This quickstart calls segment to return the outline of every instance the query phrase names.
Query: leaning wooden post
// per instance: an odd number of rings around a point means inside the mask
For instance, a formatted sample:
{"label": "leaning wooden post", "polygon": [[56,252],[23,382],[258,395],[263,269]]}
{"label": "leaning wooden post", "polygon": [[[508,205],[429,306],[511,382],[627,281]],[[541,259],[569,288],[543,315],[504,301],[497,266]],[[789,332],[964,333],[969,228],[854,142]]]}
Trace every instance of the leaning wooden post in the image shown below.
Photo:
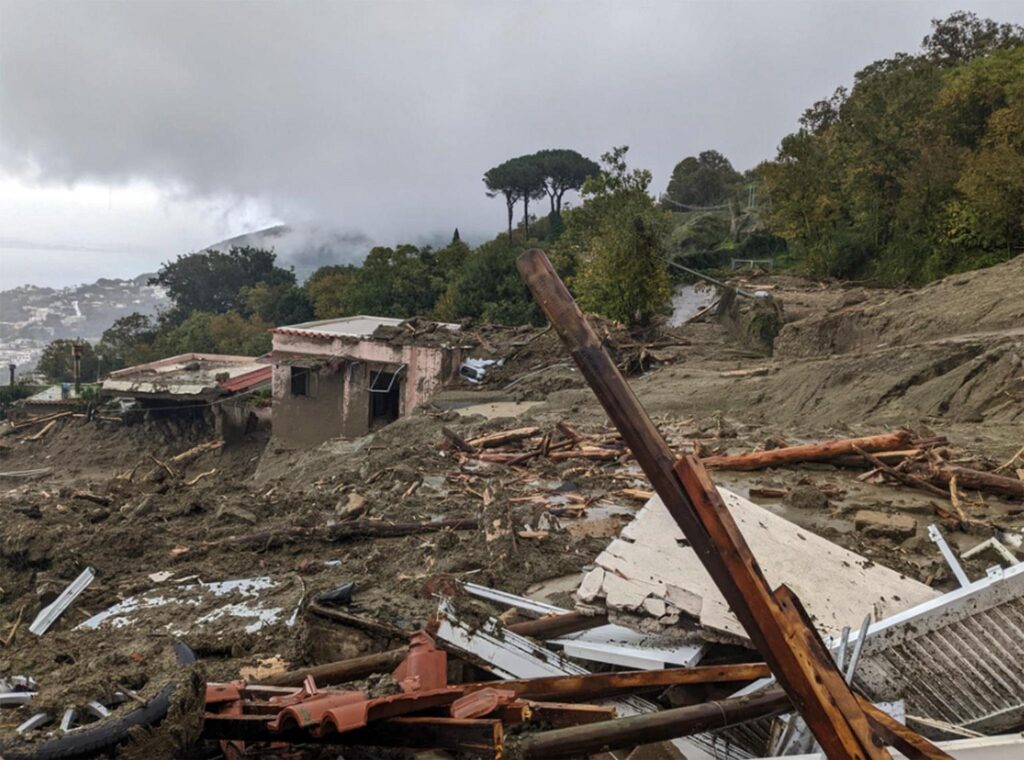
{"label": "leaning wooden post", "polygon": [[751,639],[831,760],[891,757],[875,737],[868,719],[812,626],[802,618],[802,609],[794,608],[795,598],[784,588],[780,600],[772,592],[760,568],[700,462],[693,457],[678,460],[651,421],[543,252],[533,249],[521,255],[516,264],[538,303],[564,342],[578,367],[668,509]]}

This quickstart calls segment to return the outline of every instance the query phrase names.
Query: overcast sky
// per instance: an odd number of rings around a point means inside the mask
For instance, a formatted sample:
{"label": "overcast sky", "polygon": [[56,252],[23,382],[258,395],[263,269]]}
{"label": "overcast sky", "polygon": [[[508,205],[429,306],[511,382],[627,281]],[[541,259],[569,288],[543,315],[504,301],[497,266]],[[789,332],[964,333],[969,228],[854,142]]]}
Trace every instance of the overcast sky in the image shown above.
{"label": "overcast sky", "polygon": [[594,158],[613,145],[628,144],[630,163],[653,170],[655,191],[662,191],[675,162],[687,155],[715,147],[743,170],[770,156],[807,106],[850,81],[857,68],[896,51],[916,51],[932,19],[963,8],[1003,21],[1024,23],[1024,2],[866,1],[650,2],[430,0],[423,2],[239,0],[221,2],[0,0],[0,289],[28,282],[57,285],[153,270],[160,262],[217,240],[279,222],[314,223],[386,244],[430,239],[459,227],[465,236],[490,237],[504,226],[503,203],[485,197],[481,174],[505,158],[547,147],[572,147]]}

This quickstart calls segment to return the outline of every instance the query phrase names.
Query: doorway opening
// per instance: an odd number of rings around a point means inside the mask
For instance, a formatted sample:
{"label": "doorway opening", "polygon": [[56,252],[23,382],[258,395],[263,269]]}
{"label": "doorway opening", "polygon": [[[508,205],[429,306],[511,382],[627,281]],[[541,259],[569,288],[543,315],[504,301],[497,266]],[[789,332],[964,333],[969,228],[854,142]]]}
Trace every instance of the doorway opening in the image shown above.
{"label": "doorway opening", "polygon": [[389,373],[381,371],[374,374],[370,385],[370,429],[378,428],[398,419],[401,411],[401,383],[397,377],[397,373]]}

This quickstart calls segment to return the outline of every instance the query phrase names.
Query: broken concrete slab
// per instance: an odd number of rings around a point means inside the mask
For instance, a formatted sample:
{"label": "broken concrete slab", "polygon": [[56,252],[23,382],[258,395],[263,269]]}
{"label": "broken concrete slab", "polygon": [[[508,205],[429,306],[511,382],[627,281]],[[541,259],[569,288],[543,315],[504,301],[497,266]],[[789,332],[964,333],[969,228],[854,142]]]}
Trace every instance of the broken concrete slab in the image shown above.
{"label": "broken concrete slab", "polygon": [[902,540],[914,536],[917,528],[917,523],[915,519],[905,514],[894,514],[865,509],[856,512],[854,519],[856,529],[863,532],[865,536],[887,538]]}
{"label": "broken concrete slab", "polygon": [[[745,633],[694,552],[658,497],[653,497],[595,561],[596,567],[584,577],[576,596],[582,604],[605,609],[642,630],[650,630],[690,621],[692,640],[746,643]],[[932,589],[801,528],[725,488],[718,489],[773,587],[785,583],[797,593],[822,633],[836,637],[844,625],[857,625],[869,611],[876,621],[938,596]]]}

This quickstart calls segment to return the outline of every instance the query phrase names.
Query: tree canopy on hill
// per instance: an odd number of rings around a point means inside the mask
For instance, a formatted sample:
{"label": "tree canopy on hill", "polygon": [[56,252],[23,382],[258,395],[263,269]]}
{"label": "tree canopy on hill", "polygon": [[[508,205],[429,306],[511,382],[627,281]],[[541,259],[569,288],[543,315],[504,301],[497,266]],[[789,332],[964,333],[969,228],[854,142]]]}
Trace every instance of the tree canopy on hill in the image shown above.
{"label": "tree canopy on hill", "polygon": [[743,178],[724,155],[714,150],[702,151],[698,156],[686,157],[675,166],[662,200],[670,207],[682,208],[715,206],[724,203],[733,195]]}
{"label": "tree canopy on hill", "polygon": [[211,250],[179,256],[175,261],[164,264],[149,284],[165,287],[175,307],[167,317],[173,321],[181,321],[194,311],[225,313],[230,311],[249,312],[249,306],[246,302],[246,290],[262,285],[283,292],[296,283],[294,272],[276,265],[276,256],[273,251],[248,246],[233,247],[227,252]]}
{"label": "tree canopy on hill", "polygon": [[900,54],[874,63],[857,73],[852,89],[839,88],[830,99],[817,102],[803,114],[798,131],[783,138],[777,158],[759,167],[771,197],[770,225],[787,241],[798,260],[813,272],[848,278],[873,278],[884,284],[918,284],[954,272],[993,264],[1024,252],[1024,54],[1024,29],[961,12],[934,23],[919,55]]}
{"label": "tree canopy on hill", "polygon": [[570,190],[580,190],[588,177],[599,172],[599,165],[571,149],[548,149],[510,159],[488,170],[483,177],[488,197],[502,197],[506,202],[508,237],[512,238],[514,210],[518,202],[523,202],[523,223],[525,235],[529,236],[529,202],[548,196],[550,203],[550,215],[555,216],[561,213],[564,194]]}
{"label": "tree canopy on hill", "polygon": [[74,364],[72,352],[72,346],[77,343],[81,346],[80,366],[80,374],[79,378],[81,382],[94,382],[97,378],[100,368],[99,358],[93,346],[88,341],[78,341],[70,339],[57,339],[49,343],[45,348],[36,368],[48,381],[55,383],[72,382],[74,378]]}
{"label": "tree canopy on hill", "polygon": [[584,203],[566,214],[566,230],[556,248],[561,257],[570,261],[569,269],[578,273],[570,281],[584,308],[627,324],[646,324],[667,307],[671,292],[665,259],[665,240],[668,227],[668,214],[658,209],[648,191],[652,176],[648,170],[629,169],[626,162],[627,146],[620,146],[603,155],[601,171],[588,179],[583,188]]}

